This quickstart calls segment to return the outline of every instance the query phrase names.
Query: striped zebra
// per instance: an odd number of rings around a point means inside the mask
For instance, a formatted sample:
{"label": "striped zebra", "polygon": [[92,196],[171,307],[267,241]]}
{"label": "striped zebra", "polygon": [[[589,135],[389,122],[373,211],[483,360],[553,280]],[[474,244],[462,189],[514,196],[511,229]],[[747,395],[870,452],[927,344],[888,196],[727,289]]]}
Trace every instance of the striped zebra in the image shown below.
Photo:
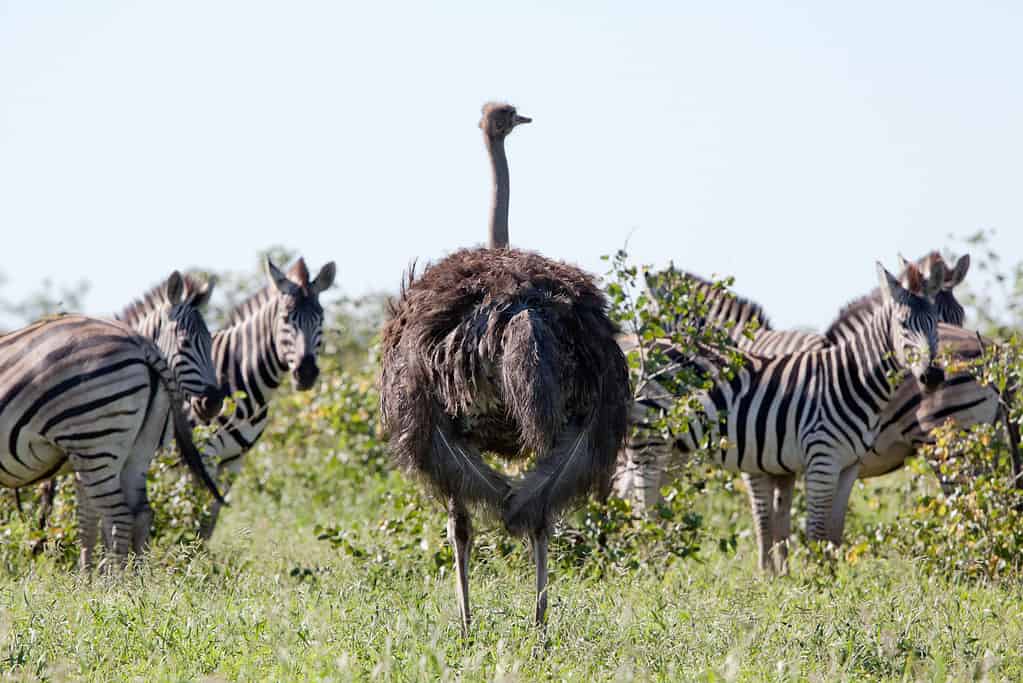
{"label": "striped zebra", "polygon": [[[211,360],[212,338],[201,311],[212,295],[213,283],[174,271],[167,279],[127,306],[116,318],[156,344],[173,373],[193,415],[206,424],[221,411],[224,395]],[[39,525],[45,529],[56,493],[58,481],[56,476],[47,480],[41,487]],[[167,412],[159,448],[172,444],[174,428]],[[145,488],[135,493],[140,498],[140,514],[149,514]],[[33,550],[38,553],[43,547],[42,540]],[[56,474],[67,474],[72,471],[68,467]]]}
{"label": "striped zebra", "polygon": [[[725,330],[730,338],[741,351],[751,355],[770,357],[800,351],[809,351],[827,348],[831,344],[825,337],[811,332],[775,330],[761,305],[690,272],[676,269],[672,263],[665,272],[645,273],[646,292],[655,315],[659,309],[658,302],[666,300],[674,286],[683,278],[690,281],[690,296],[700,297],[707,302],[707,314],[696,325],[703,327],[710,326]],[[632,502],[634,510],[642,514],[650,514],[661,499],[661,489],[665,482],[673,458],[670,446],[656,447],[649,445],[641,450],[630,449],[627,444],[620,454],[617,467],[612,479],[612,488],[616,495]],[[634,335],[623,334],[619,338],[619,343],[627,353],[639,345]],[[754,329],[752,336],[746,332]],[[640,408],[638,416],[644,414]]]}
{"label": "striped zebra", "polygon": [[[691,280],[691,296],[703,298],[707,302],[708,310],[706,316],[696,323],[702,327],[716,327],[727,331],[729,337],[739,349],[750,354],[768,357],[799,351],[823,349],[830,344],[825,337],[809,332],[775,330],[760,304],[749,299],[737,295],[721,286],[689,272],[677,269],[671,264],[667,270],[659,273],[647,272],[645,276],[646,291],[656,316],[659,302],[665,300],[672,284],[681,279]],[[755,328],[751,336],[746,332],[750,327]]]}
{"label": "striped zebra", "polygon": [[[947,379],[945,386],[926,396],[911,383],[905,384],[882,418],[879,436],[861,466],[860,479],[878,476],[899,468],[929,437],[929,431],[949,417],[963,427],[995,421],[1000,416],[1007,418],[994,391],[978,384],[965,372]],[[734,296],[689,273],[681,273],[700,282],[700,291],[710,304],[709,323],[732,330],[732,338],[742,350],[759,355],[772,356],[796,350],[815,350],[840,342],[867,320],[880,298],[880,290],[875,290],[845,306],[824,335],[798,331],[773,331],[761,305]],[[653,454],[624,453],[615,478],[615,490],[621,497],[631,498],[639,511],[650,510],[660,499],[660,490],[670,455],[661,453],[657,462],[650,461]],[[969,255],[963,255],[951,269],[936,252],[930,252],[915,263],[927,278],[934,263],[941,262],[947,275],[942,289],[935,298],[940,320],[951,325],[961,325],[965,312],[952,291],[964,280],[969,266]],[[939,344],[959,360],[972,360],[980,356],[982,342],[974,334],[939,325]],[[648,290],[654,300],[665,295],[658,287],[658,276],[648,277]],[[752,339],[738,332],[754,317],[760,326]],[[901,268],[900,283],[906,287],[909,263],[900,257]],[[1019,439],[1016,427],[1007,421],[1015,455]]]}
{"label": "striped zebra", "polygon": [[[943,381],[943,372],[934,365],[937,347],[937,311],[933,300],[944,280],[944,267],[935,266],[926,281],[914,265],[907,275],[924,295],[915,295],[878,264],[882,304],[849,341],[817,351],[801,351],[771,358],[747,355],[742,369],[730,380],[718,375],[719,358],[699,356],[687,358],[683,349],[666,344],[664,350],[676,365],[691,363],[714,380],[714,388],[699,395],[707,423],[694,422],[687,433],[672,435],[675,449],[688,453],[696,449],[706,432],[723,436],[722,447],[712,453],[723,467],[744,473],[750,487],[762,569],[771,570],[770,558],[775,536],[789,528],[792,489],[796,474],[805,473],[808,507],[807,536],[812,540],[834,540],[833,504],[843,480],[857,475],[860,461],[873,442],[881,415],[895,392],[888,379],[893,374],[908,370],[914,378],[907,381],[935,388]],[[663,453],[671,447],[660,433],[650,428],[651,416],[669,409],[676,399],[655,380],[644,380],[639,388],[634,417],[635,426],[627,442],[628,451]]]}
{"label": "striped zebra", "polygon": [[[898,469],[924,445],[933,442],[930,432],[950,419],[963,429],[979,424],[1005,423],[1015,471],[1019,469],[1019,428],[1009,419],[1001,396],[993,388],[980,384],[968,370],[947,377],[945,383],[934,392],[924,392],[912,383],[903,384],[882,415],[875,441],[862,459],[857,478],[864,479],[884,475]],[[953,268],[949,268],[938,252],[931,252],[916,263],[925,275],[939,267],[946,275],[942,288],[934,299],[941,323],[938,327],[939,344],[955,361],[972,361],[981,357],[987,344],[977,333],[961,329],[965,316],[964,309],[952,291],[965,279],[970,263],[968,254],[960,257]],[[846,306],[824,334],[832,344],[841,344],[854,336],[879,304],[876,290]],[[842,481],[835,503],[836,543],[840,542],[854,478]],[[936,474],[943,488],[949,492],[951,484],[939,470]]]}
{"label": "striped zebra", "polygon": [[[204,449],[204,454],[218,463],[218,481],[223,481],[225,495],[230,485],[223,477],[226,471],[236,475],[242,464],[242,457],[257,442],[267,425],[270,401],[286,374],[290,374],[295,388],[303,391],[312,388],[319,374],[317,359],[322,343],[324,312],[318,296],[333,284],[336,268],[333,262],[326,263],[312,281],[304,259],[299,258],[285,276],[269,259],[265,262],[269,285],[235,308],[229,317],[228,326],[214,334],[212,353],[218,378],[227,395],[244,392],[244,397],[238,403],[234,415],[217,417],[219,427]],[[207,539],[212,536],[222,505],[221,501],[214,501],[209,520],[201,526],[200,535]]]}
{"label": "striped zebra", "polygon": [[166,280],[126,307],[116,318],[155,343],[163,354],[178,380],[181,389],[187,397],[191,413],[206,424],[220,412],[225,395],[219,382],[212,361],[212,338],[201,312],[212,296],[214,284],[174,271]]}
{"label": "striped zebra", "polygon": [[143,552],[148,538],[151,516],[145,497],[145,476],[169,420],[179,448],[187,464],[219,499],[217,490],[191,438],[191,428],[183,407],[185,399],[175,374],[155,344],[120,322],[69,315],[45,319],[0,338],[0,485],[17,488],[47,479],[68,463],[75,474],[81,547],[80,566],[87,571],[93,564],[92,552],[100,530],[110,558],[123,565],[130,547],[137,553]]}

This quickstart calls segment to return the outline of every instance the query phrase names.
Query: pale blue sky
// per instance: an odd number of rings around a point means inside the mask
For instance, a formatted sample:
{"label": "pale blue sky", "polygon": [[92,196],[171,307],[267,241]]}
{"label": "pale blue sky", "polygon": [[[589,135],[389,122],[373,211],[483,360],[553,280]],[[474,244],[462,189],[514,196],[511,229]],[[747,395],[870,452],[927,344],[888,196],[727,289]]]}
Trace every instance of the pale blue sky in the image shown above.
{"label": "pale blue sky", "polygon": [[761,300],[778,326],[825,324],[845,300],[873,286],[875,258],[894,268],[897,250],[912,256],[980,227],[998,229],[997,245],[1012,262],[1023,256],[1023,16],[1020,3],[595,3],[465,3],[51,2],[0,2],[0,210],[7,298],[21,297],[48,275],[60,282],[91,280],[88,309],[96,313],[113,311],[173,268],[251,269],[257,249],[279,242],[301,250],[314,267],[334,258],[345,293],[394,288],[410,259],[428,260],[485,238],[489,172],[477,122],[482,101],[505,98],[536,121],[510,137],[512,243],[594,269],[632,233],[631,249],[640,261],[674,262],[695,272],[734,274],[738,291]]}

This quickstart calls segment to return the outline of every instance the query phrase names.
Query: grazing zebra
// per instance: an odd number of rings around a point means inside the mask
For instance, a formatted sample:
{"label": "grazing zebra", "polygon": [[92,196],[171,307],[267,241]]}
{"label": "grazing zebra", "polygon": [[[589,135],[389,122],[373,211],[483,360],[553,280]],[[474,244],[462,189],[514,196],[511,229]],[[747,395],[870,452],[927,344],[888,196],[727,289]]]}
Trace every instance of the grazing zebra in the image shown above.
{"label": "grazing zebra", "polygon": [[125,308],[117,318],[144,336],[154,341],[167,360],[188,400],[192,413],[202,422],[208,422],[220,412],[225,397],[212,362],[212,338],[201,312],[212,296],[213,283],[174,271],[165,281]]}
{"label": "grazing zebra", "polygon": [[[319,374],[317,355],[322,344],[324,313],[318,296],[333,284],[336,266],[332,261],[322,267],[315,279],[311,280],[305,261],[299,257],[286,276],[267,258],[268,286],[235,308],[230,316],[228,327],[215,333],[213,339],[213,359],[219,381],[229,396],[241,391],[245,396],[238,402],[234,416],[218,417],[219,428],[204,449],[205,456],[218,459],[218,482],[225,472],[237,473],[242,463],[241,457],[257,442],[267,425],[269,402],[286,374],[290,373],[295,388],[302,391],[312,388]],[[214,501],[209,520],[201,526],[200,535],[207,539],[212,536],[222,505],[221,501]],[[225,494],[230,482],[224,482]]]}
{"label": "grazing zebra", "polygon": [[[208,422],[221,411],[224,395],[211,360],[212,339],[200,309],[208,303],[213,291],[213,283],[174,271],[167,279],[127,306],[116,318],[137,332],[154,342],[165,358],[190,406],[191,413],[203,422]],[[56,495],[57,477],[53,476],[42,485],[39,525],[44,529]],[[173,426],[168,412],[159,446],[163,447],[171,443],[173,436]],[[146,492],[143,487],[137,494],[140,498],[140,514],[149,514]],[[42,540],[33,550],[38,553],[43,547]],[[58,474],[71,473],[68,466]]]}
{"label": "grazing zebra", "polygon": [[45,319],[0,338],[0,485],[14,488],[30,485],[52,476],[67,463],[75,472],[81,545],[80,566],[86,570],[92,567],[92,551],[101,528],[106,550],[120,565],[126,560],[129,542],[137,554],[145,550],[151,517],[145,497],[145,476],[169,421],[185,461],[216,497],[220,496],[191,438],[191,427],[184,410],[184,397],[173,371],[155,344],[122,323],[70,315]]}
{"label": "grazing zebra", "polygon": [[[671,264],[666,272],[645,274],[646,291],[656,315],[659,303],[669,297],[671,286],[683,278],[691,280],[691,295],[702,297],[707,303],[707,315],[697,324],[723,329],[739,349],[747,354],[768,357],[799,351],[819,350],[831,345],[825,337],[811,332],[774,330],[761,304],[737,295],[697,275],[677,269]],[[617,467],[612,479],[612,486],[616,495],[632,502],[634,511],[650,515],[661,498],[661,490],[672,459],[671,448],[666,444],[651,445],[639,450],[630,448],[627,442],[619,456]],[[639,345],[634,335],[619,336],[619,343],[626,353]],[[635,409],[633,417],[641,420],[645,414],[642,407]],[[746,334],[751,325],[754,329],[752,335]]]}
{"label": "grazing zebra", "polygon": [[[822,349],[829,345],[829,340],[812,332],[774,330],[761,305],[749,299],[737,295],[697,275],[677,269],[670,264],[668,270],[660,273],[647,273],[645,277],[646,290],[656,315],[658,308],[657,302],[664,301],[669,293],[667,289],[674,280],[685,279],[692,281],[692,295],[702,297],[708,304],[707,314],[698,324],[704,327],[716,327],[727,331],[728,335],[739,349],[750,354],[768,357],[799,351]],[[755,328],[751,336],[747,336],[747,329],[752,323]]]}
{"label": "grazing zebra", "polygon": [[[797,352],[772,358],[746,355],[744,366],[730,381],[718,375],[719,360],[712,354],[686,359],[684,350],[665,343],[664,350],[676,364],[692,364],[714,380],[714,388],[699,395],[707,423],[694,422],[687,433],[673,435],[675,448],[692,453],[709,429],[726,438],[715,454],[719,464],[744,474],[750,487],[762,569],[771,570],[769,559],[776,534],[788,530],[792,488],[796,473],[805,472],[808,507],[807,535],[812,540],[834,539],[833,503],[842,483],[857,474],[860,460],[872,444],[882,413],[895,392],[888,379],[891,374],[907,369],[919,383],[934,389],[944,380],[943,372],[934,365],[937,343],[937,312],[933,300],[944,280],[943,265],[935,265],[926,281],[913,265],[906,276],[923,295],[914,294],[878,264],[882,304],[849,341],[822,350]],[[646,379],[638,390],[634,428],[627,444],[630,451],[663,453],[669,447],[660,433],[645,426],[651,423],[647,412],[668,410],[676,399],[656,381]]]}

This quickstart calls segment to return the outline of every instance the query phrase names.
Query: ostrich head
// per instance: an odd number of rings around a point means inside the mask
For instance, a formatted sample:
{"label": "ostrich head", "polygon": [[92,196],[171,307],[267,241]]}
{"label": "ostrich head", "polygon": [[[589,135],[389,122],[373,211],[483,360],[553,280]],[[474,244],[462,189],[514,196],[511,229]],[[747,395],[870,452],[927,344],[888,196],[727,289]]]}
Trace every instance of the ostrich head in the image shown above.
{"label": "ostrich head", "polygon": [[517,125],[532,122],[531,118],[519,115],[514,107],[506,103],[488,102],[482,106],[482,115],[479,126],[488,139],[504,139]]}

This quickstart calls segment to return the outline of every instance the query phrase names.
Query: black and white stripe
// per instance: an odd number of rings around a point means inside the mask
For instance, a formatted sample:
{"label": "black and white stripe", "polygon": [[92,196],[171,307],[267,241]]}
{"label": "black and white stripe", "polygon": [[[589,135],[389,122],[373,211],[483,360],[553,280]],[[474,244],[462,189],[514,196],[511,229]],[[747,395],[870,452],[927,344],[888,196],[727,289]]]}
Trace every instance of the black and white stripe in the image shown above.
{"label": "black and white stripe", "polygon": [[[801,351],[809,351],[827,348],[831,344],[825,337],[811,332],[775,330],[761,305],[697,275],[677,269],[672,264],[666,271],[645,274],[646,291],[655,313],[660,309],[658,304],[682,288],[678,286],[680,277],[689,280],[691,296],[702,298],[707,307],[707,314],[698,324],[724,330],[739,349],[748,354],[766,358]],[[649,444],[646,448],[639,450],[626,448],[621,452],[612,481],[613,489],[618,496],[632,501],[634,511],[650,515],[661,498],[660,491],[665,482],[674,459],[670,448],[662,444]],[[623,335],[618,339],[626,354],[638,344],[633,336]],[[642,418],[645,409],[638,407],[634,417]]]}
{"label": "black and white stripe", "polygon": [[[229,395],[244,392],[232,416],[217,418],[219,428],[204,449],[204,454],[218,464],[219,481],[225,471],[236,473],[241,467],[243,455],[257,442],[267,425],[270,400],[280,386],[286,374],[290,374],[297,390],[308,390],[313,386],[319,374],[317,359],[322,343],[324,312],[318,296],[334,282],[336,265],[328,262],[311,282],[304,260],[300,258],[285,276],[268,258],[266,263],[269,285],[234,310],[226,328],[214,333],[212,353],[218,379],[223,390]],[[200,531],[207,539],[212,535],[221,507],[218,501],[213,504],[210,520]],[[226,492],[229,482],[223,482]]]}
{"label": "black and white stripe", "polygon": [[62,316],[43,320],[0,339],[0,485],[15,488],[46,480],[68,463],[76,475],[82,568],[89,568],[98,531],[101,526],[105,545],[115,560],[122,563],[130,547],[141,553],[147,543],[151,516],[145,496],[145,476],[169,420],[187,464],[215,491],[191,438],[191,429],[183,408],[184,397],[173,373],[155,344],[122,323],[76,316]]}
{"label": "black and white stripe", "polygon": [[[707,306],[707,315],[697,323],[702,326],[726,330],[728,335],[739,349],[750,354],[768,357],[799,351],[813,350],[828,347],[828,339],[812,332],[775,330],[761,305],[754,301],[740,296],[721,286],[694,274],[671,267],[665,271],[645,274],[645,281],[647,292],[656,313],[659,302],[664,301],[677,278],[683,278],[690,281],[691,295],[703,299]],[[748,328],[755,328],[751,335]]]}
{"label": "black and white stripe", "polygon": [[214,283],[182,275],[176,270],[165,281],[125,308],[117,318],[156,344],[172,369],[182,390],[188,398],[192,412],[203,422],[207,422],[219,413],[224,396],[212,360],[212,338],[201,311],[212,295]]}
{"label": "black and white stripe", "polygon": [[[861,458],[873,443],[883,412],[895,392],[887,379],[895,372],[907,369],[914,379],[934,384],[940,381],[940,372],[932,365],[937,347],[937,315],[933,301],[943,279],[943,270],[937,267],[925,286],[925,298],[911,293],[879,266],[884,303],[854,337],[839,345],[816,351],[803,351],[772,358],[747,355],[744,368],[731,380],[717,377],[718,358],[686,357],[684,349],[664,347],[676,364],[692,363],[715,380],[713,389],[698,396],[707,420],[692,421],[690,432],[672,435],[676,449],[693,452],[708,429],[719,431],[725,442],[712,453],[721,465],[743,473],[755,495],[755,513],[762,567],[769,568],[768,559],[776,531],[786,526],[794,475],[805,472],[809,513],[807,529],[810,539],[827,539],[833,536],[832,507],[841,484],[851,476],[855,480]],[[636,428],[627,443],[628,452],[641,452],[647,449],[663,452],[667,447],[661,434],[643,427],[650,421],[637,414]],[[652,379],[639,388],[637,410],[668,410],[676,398]]]}

